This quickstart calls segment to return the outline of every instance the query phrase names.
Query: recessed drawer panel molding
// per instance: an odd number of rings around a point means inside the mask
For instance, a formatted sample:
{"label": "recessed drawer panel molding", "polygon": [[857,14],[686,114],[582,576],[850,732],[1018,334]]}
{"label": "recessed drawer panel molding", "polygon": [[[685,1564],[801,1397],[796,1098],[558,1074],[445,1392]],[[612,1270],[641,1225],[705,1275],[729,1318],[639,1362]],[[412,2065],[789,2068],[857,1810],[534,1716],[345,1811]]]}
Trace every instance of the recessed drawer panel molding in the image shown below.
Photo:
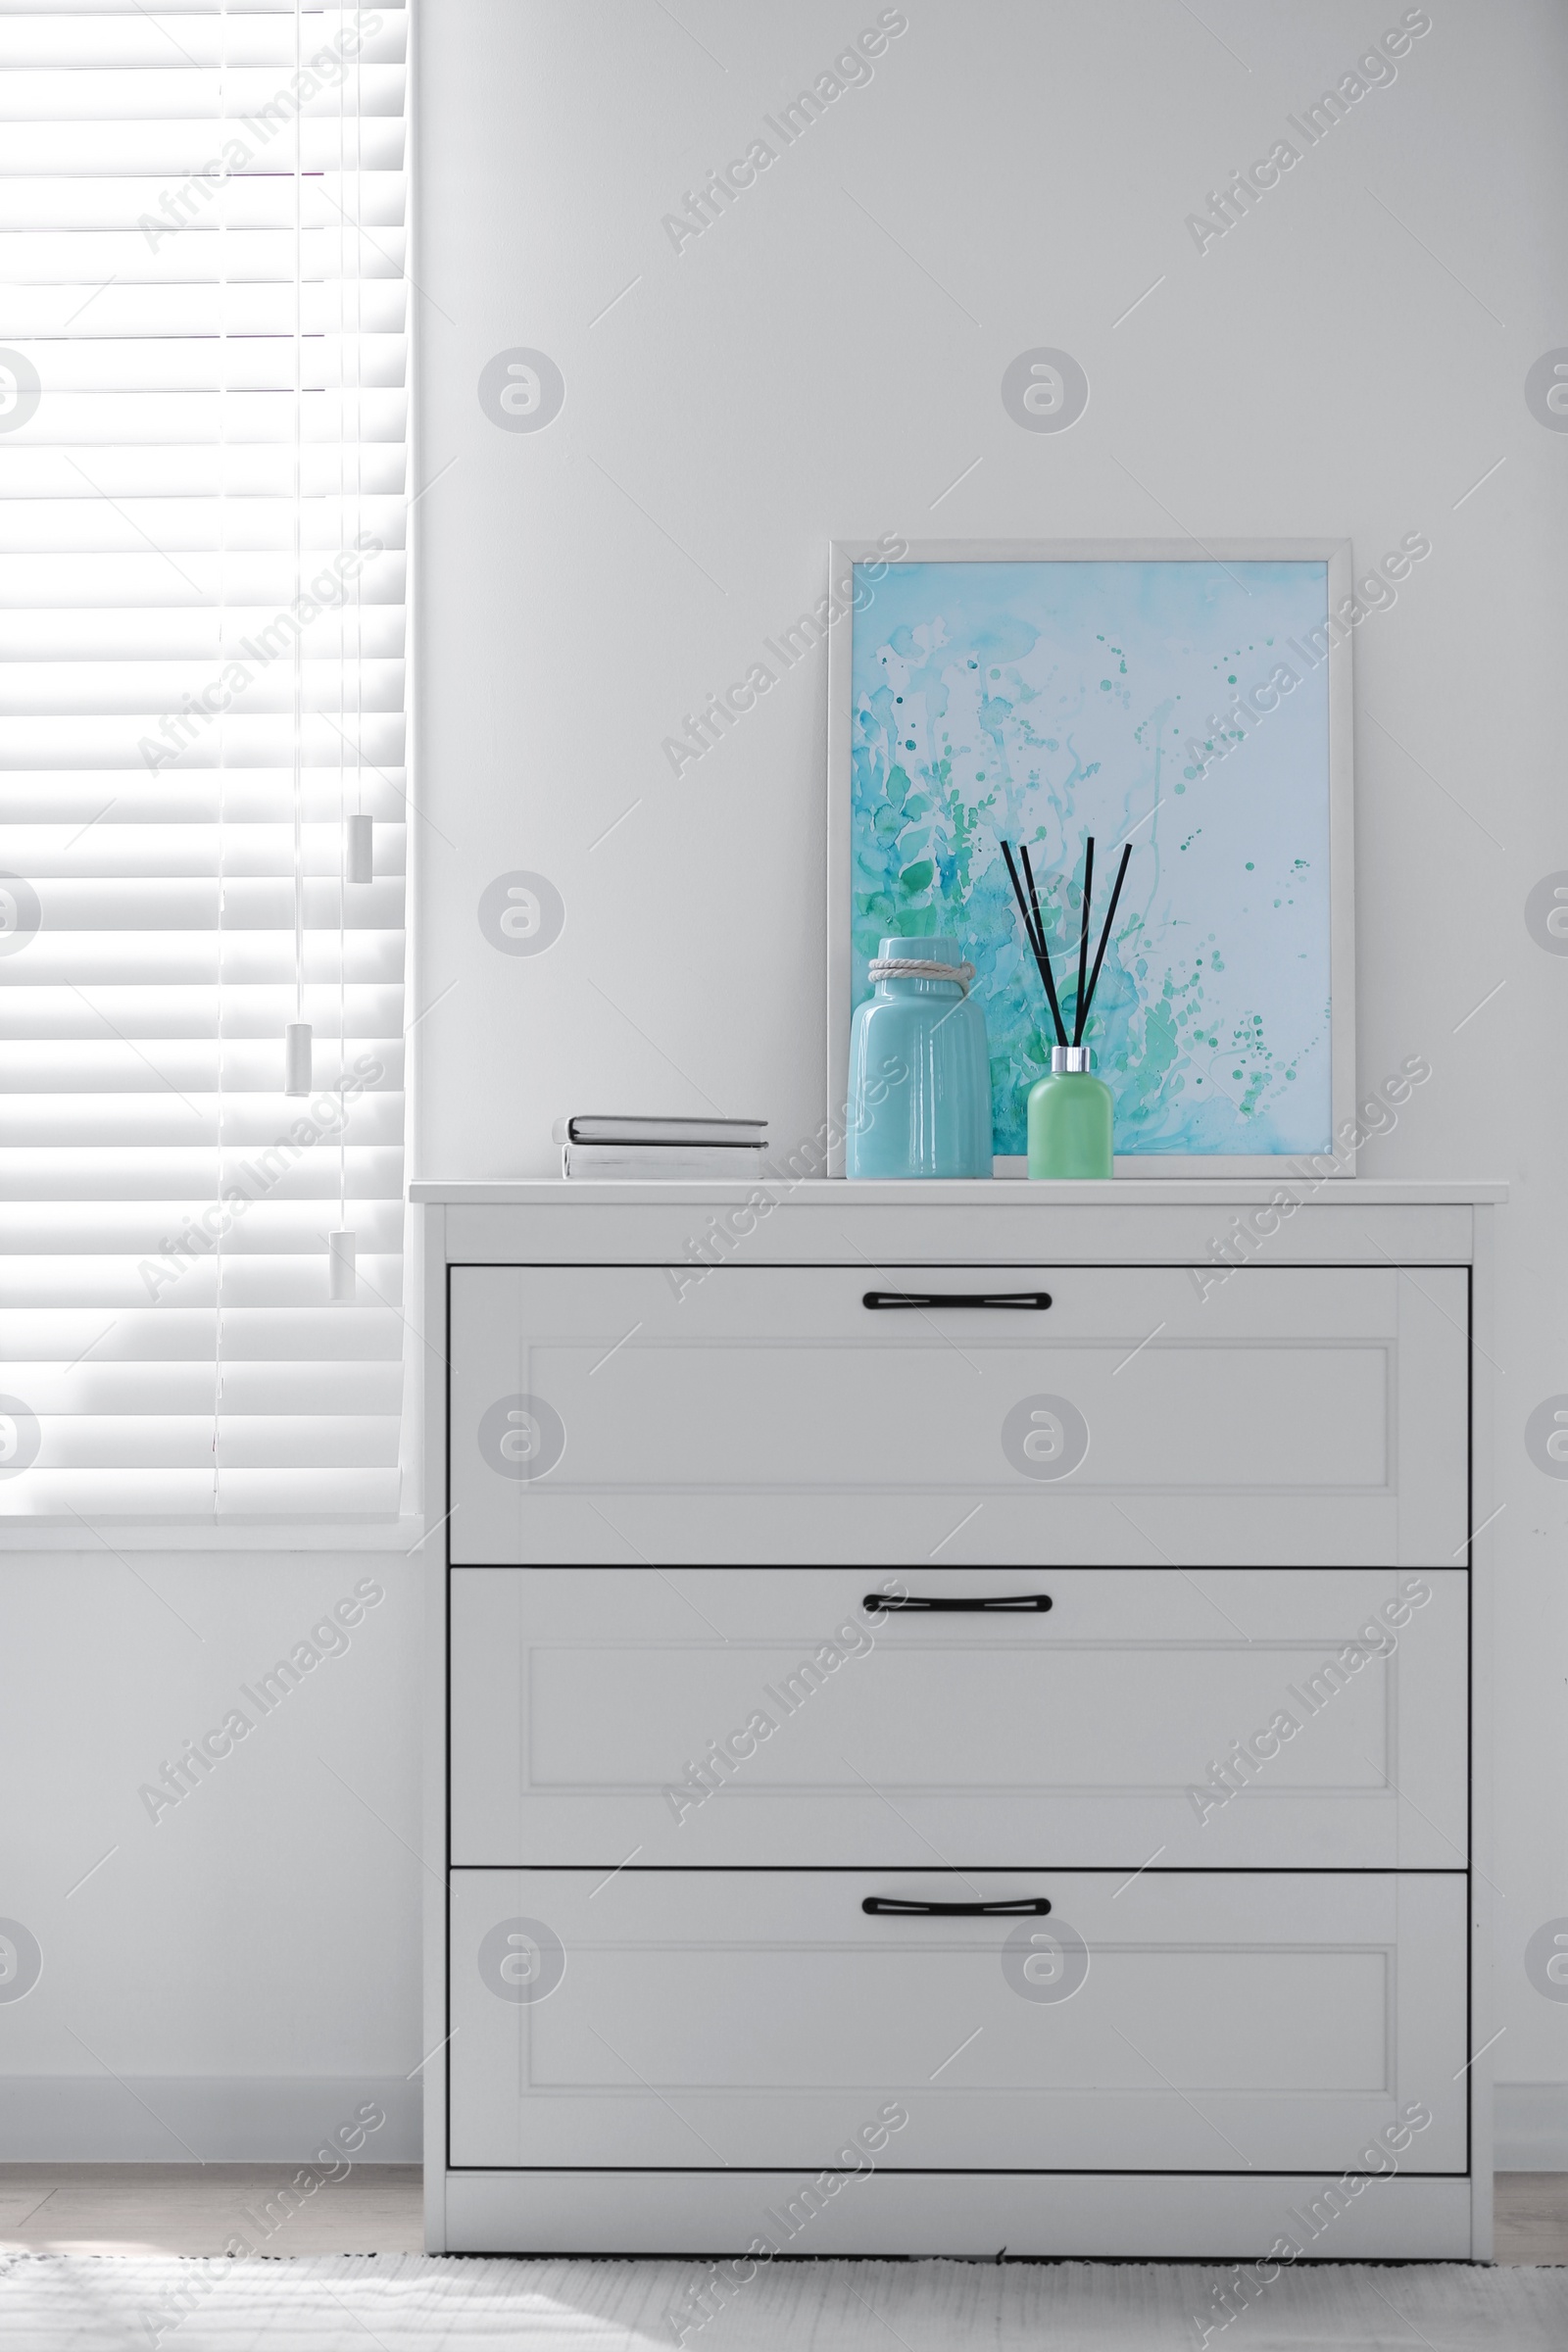
{"label": "recessed drawer panel molding", "polygon": [[898,1575],[812,1569],[766,1577],[743,1570],[455,1570],[452,1580],[452,1853],[460,1865],[617,1863],[634,1850],[641,1866],[1018,1864],[1227,1867],[1453,1869],[1467,1861],[1467,1575],[1466,1571],[970,1570],[930,1567]]}
{"label": "recessed drawer panel molding", "polygon": [[1187,1269],[1162,1267],[724,1267],[679,1294],[670,1270],[651,1267],[453,1267],[451,1274],[451,1486],[454,1560],[471,1564],[608,1558],[765,1563],[853,1558],[864,1564],[987,1561],[1452,1564],[1466,1545],[1465,1414],[1467,1278],[1462,1268],[1427,1267],[1417,1285],[1393,1268],[1250,1267],[1201,1299]]}
{"label": "recessed drawer panel molding", "polygon": [[1377,2133],[1406,2133],[1397,2168],[1407,2175],[1462,2171],[1466,2162],[1465,1894],[1462,1875],[1142,1874],[1052,1872],[643,1872],[634,1866],[612,1876],[587,1871],[455,1872],[451,1895],[451,2161],[456,2167],[813,2168],[846,2164],[845,2148],[867,2147],[884,2176],[908,2169],[1302,2172],[1357,2165]]}

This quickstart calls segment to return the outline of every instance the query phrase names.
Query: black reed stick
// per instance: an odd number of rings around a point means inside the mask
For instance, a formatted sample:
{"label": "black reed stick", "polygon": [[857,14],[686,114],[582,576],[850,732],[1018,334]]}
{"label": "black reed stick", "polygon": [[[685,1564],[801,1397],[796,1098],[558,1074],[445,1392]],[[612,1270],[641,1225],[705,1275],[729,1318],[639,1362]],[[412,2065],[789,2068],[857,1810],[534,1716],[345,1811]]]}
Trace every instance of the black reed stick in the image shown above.
{"label": "black reed stick", "polygon": [[1034,920],[1019,880],[1009,845],[1004,839],[1001,845],[1030,948],[1039,968],[1059,1043],[1064,1047],[1067,1041],[1065,1028],[1058,1005],[1049,955],[1045,940],[1026,846],[1021,845],[1025,867],[1030,875],[1030,897],[1034,904]]}
{"label": "black reed stick", "polygon": [[1030,863],[1030,844],[1018,842],[1022,856],[1022,876],[1030,887],[1030,905],[1034,909],[1034,932],[1039,940],[1039,956],[1046,980],[1046,993],[1051,999],[1051,1016],[1055,1022],[1055,1043],[1067,1046],[1067,1024],[1062,1019],[1062,1010],[1055,998],[1055,979],[1051,972],[1051,952],[1046,946],[1046,918],[1039,910],[1039,893],[1034,887],[1034,869]]}
{"label": "black reed stick", "polygon": [[1054,982],[1049,976],[1049,955],[1045,953],[1043,935],[1032,916],[1013,859],[1009,845],[1004,840],[1001,844],[1027,940],[1047,989],[1048,1001],[1054,999]]}
{"label": "black reed stick", "polygon": [[1131,855],[1131,842],[1124,846],[1121,859],[1095,959],[1082,1008],[1082,1023],[1086,1025],[1108,943],[1116,909]]}
{"label": "black reed stick", "polygon": [[1032,911],[1035,935],[1040,944],[1042,953],[1048,953],[1042,913],[1027,843],[1020,843],[1020,850]]}
{"label": "black reed stick", "polygon": [[1031,951],[1038,961],[1040,950],[1039,939],[1008,843],[1003,838],[1001,846]]}
{"label": "black reed stick", "polygon": [[1078,984],[1073,1040],[1074,1047],[1080,1046],[1087,1008],[1086,996],[1090,916],[1094,857],[1094,836],[1088,836],[1086,845],[1082,905]]}
{"label": "black reed stick", "polygon": [[1027,843],[1019,844],[1034,920],[1035,931],[1039,943],[1041,966],[1054,1020],[1058,1033],[1058,1043],[1066,1044],[1066,1031],[1054,979],[1040,905]]}
{"label": "black reed stick", "polygon": [[1046,985],[1046,1003],[1051,1008],[1051,1019],[1055,1025],[1055,1043],[1067,1046],[1067,1024],[1062,1019],[1062,1007],[1055,992],[1055,975],[1051,967],[1051,949],[1046,944],[1046,918],[1039,910],[1039,893],[1034,887],[1034,869],[1030,860],[1030,844],[1018,841],[1018,853],[1022,858],[1022,876],[1030,887],[1030,905],[1034,913],[1034,938],[1040,946],[1034,961],[1039,965],[1039,974]]}

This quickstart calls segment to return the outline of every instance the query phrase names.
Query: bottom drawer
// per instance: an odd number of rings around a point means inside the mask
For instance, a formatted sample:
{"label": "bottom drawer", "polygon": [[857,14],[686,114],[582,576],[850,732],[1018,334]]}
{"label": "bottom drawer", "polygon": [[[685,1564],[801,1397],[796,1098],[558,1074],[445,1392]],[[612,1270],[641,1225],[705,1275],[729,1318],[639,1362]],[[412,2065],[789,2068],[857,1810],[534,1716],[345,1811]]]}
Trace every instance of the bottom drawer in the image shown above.
{"label": "bottom drawer", "polygon": [[[459,1870],[451,1877],[451,2165],[455,2167],[1278,2172],[1363,2169],[1461,2173],[1466,2167],[1466,1879],[1456,1874],[1058,1872],[623,1871]],[[952,1916],[913,1905],[1019,1905],[1009,1914]],[[912,1906],[867,1915],[866,1898]]]}

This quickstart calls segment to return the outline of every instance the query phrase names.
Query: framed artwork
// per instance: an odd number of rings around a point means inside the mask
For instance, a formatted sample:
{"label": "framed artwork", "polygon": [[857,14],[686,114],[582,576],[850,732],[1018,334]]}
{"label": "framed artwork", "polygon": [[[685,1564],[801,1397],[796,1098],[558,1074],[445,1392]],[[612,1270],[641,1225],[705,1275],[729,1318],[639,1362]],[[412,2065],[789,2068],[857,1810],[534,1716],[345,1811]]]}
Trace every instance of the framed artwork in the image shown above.
{"label": "framed artwork", "polygon": [[997,1174],[1023,1173],[1027,1091],[1048,1068],[1054,1033],[1000,845],[1028,843],[1064,1014],[1071,1023],[1086,837],[1096,837],[1096,929],[1124,843],[1133,853],[1085,1038],[1114,1098],[1117,1173],[1152,1176],[1273,1174],[1285,1160],[1329,1152],[1354,1106],[1351,620],[1357,618],[1347,541],[915,542],[894,563],[872,544],[834,543],[829,578],[855,590],[847,625],[830,633],[829,1110],[843,1112],[851,1018],[882,938],[950,933],[960,942],[988,1026]]}

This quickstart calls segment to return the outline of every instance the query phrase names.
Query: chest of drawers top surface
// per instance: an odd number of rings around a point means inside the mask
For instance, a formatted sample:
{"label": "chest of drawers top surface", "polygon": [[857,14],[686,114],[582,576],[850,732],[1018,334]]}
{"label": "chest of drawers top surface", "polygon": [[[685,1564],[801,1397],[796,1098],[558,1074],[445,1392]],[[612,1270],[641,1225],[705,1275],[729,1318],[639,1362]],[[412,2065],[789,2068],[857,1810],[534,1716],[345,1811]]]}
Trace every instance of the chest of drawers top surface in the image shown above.
{"label": "chest of drawers top surface", "polygon": [[876,1209],[924,1204],[942,1209],[1088,1209],[1091,1205],[1152,1210],[1164,1206],[1240,1206],[1269,1200],[1288,1187],[1305,1209],[1355,1205],[1365,1209],[1443,1209],[1507,1200],[1507,1183],[1486,1176],[1321,1176],[1281,1166],[1280,1176],[1116,1176],[1112,1181],[1033,1183],[1024,1178],[935,1178],[917,1183],[846,1183],[840,1178],[766,1176],[736,1183],[702,1183],[694,1178],[646,1184],[553,1176],[422,1176],[409,1184],[409,1200],[477,1209],[561,1209],[590,1202],[618,1209],[676,1201],[725,1201],[764,1190],[794,1211],[830,1211],[850,1200]]}
{"label": "chest of drawers top surface", "polygon": [[1119,1179],[1099,1183],[1035,1184],[1020,1180],[866,1183],[771,1177],[745,1183],[607,1183],[541,1179],[414,1183],[409,1196],[430,1213],[434,1252],[448,1262],[646,1262],[853,1263],[863,1251],[910,1261],[1238,1264],[1472,1263],[1478,1253],[1478,1213],[1506,1199],[1506,1186],[1489,1181],[1330,1179],[1284,1171],[1267,1180]]}

